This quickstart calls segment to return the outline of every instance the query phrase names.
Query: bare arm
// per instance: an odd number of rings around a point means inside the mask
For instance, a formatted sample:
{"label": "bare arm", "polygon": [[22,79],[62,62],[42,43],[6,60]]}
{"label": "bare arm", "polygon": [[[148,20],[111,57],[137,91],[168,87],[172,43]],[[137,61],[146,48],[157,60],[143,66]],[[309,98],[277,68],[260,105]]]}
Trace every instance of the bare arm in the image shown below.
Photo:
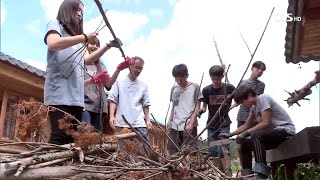
{"label": "bare arm", "polygon": [[114,118],[115,117],[116,107],[117,109],[117,104],[115,102],[111,101],[109,101],[109,107],[110,113],[109,111],[110,117],[110,118],[113,117]]}
{"label": "bare arm", "polygon": [[149,130],[152,126],[152,124],[150,120],[149,111],[149,106],[145,106],[144,108],[143,106],[143,110],[145,117],[146,125]]}
{"label": "bare arm", "polygon": [[102,47],[90,54],[86,52],[85,56],[84,57],[84,63],[87,64],[92,64],[99,60],[104,53],[109,49],[110,49],[110,46],[106,45]]}
{"label": "bare arm", "polygon": [[105,82],[105,87],[107,90],[110,89],[115,82],[120,72],[119,68],[118,70],[117,68],[116,70],[113,74],[110,79]]}
{"label": "bare arm", "polygon": [[195,122],[198,114],[198,112],[200,108],[200,101],[197,101],[196,104],[195,108],[191,116],[189,124],[190,122],[191,124],[192,126]]}
{"label": "bare arm", "polygon": [[167,124],[166,123],[166,128],[169,129],[171,128],[171,123],[173,119],[174,113],[174,106],[172,106],[170,113],[170,114]]}
{"label": "bare arm", "polygon": [[109,111],[110,117],[109,121],[110,125],[111,128],[115,129],[115,123],[116,119],[115,118],[115,114],[117,106],[118,105],[114,102],[109,100],[108,103],[109,101]]}
{"label": "bare arm", "polygon": [[271,109],[268,109],[264,111],[261,114],[261,121],[255,126],[247,130],[249,134],[250,133],[251,133],[261,129],[264,129],[270,126],[271,124],[271,113],[272,115]]}
{"label": "bare arm", "polygon": [[170,114],[168,123],[172,121],[173,120],[174,112],[174,106],[172,106]]}
{"label": "bare arm", "polygon": [[150,117],[149,110],[149,106],[145,106],[147,107],[143,107],[143,111],[145,116],[146,123],[147,122],[149,121],[150,123]]}
{"label": "bare arm", "polygon": [[46,42],[49,50],[53,51],[57,51],[62,50],[77,44],[81,43],[85,43],[86,39],[84,35],[79,35],[67,37],[61,37],[58,33],[54,32],[50,32],[47,36],[46,38]]}
{"label": "bare arm", "polygon": [[252,127],[252,126],[254,119],[253,114],[250,110],[250,113],[247,120],[246,119],[245,123],[234,131],[230,133],[232,136],[237,135],[245,131],[251,127]]}

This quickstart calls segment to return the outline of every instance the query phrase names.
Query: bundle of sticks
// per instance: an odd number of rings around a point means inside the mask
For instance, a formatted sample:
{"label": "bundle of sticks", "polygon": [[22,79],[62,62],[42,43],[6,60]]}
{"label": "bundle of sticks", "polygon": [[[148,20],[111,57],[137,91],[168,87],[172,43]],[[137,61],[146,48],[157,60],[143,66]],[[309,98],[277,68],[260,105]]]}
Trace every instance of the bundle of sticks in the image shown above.
{"label": "bundle of sticks", "polygon": [[[72,116],[66,113],[64,118],[59,120],[59,127],[65,130],[67,134],[73,137],[74,143],[62,145],[51,144],[44,142],[31,142],[27,140],[32,136],[40,136],[45,124],[43,121],[47,121],[48,111],[59,110],[43,105],[42,103],[31,100],[32,101],[24,101],[20,104],[16,106],[16,116],[18,132],[16,137],[21,141],[10,143],[4,143],[0,144],[0,179],[159,179],[163,180],[180,179],[240,179],[230,177],[223,173],[218,167],[216,159],[209,157],[208,153],[201,152],[200,150],[190,151],[190,146],[184,146],[178,153],[171,155],[160,153],[156,147],[150,144],[146,146],[146,153],[141,153],[138,147],[140,145],[132,140],[140,135],[136,132],[126,131],[113,135],[106,135],[95,130],[91,125],[79,122],[77,130],[70,129]],[[41,140],[45,138],[37,138]]]}

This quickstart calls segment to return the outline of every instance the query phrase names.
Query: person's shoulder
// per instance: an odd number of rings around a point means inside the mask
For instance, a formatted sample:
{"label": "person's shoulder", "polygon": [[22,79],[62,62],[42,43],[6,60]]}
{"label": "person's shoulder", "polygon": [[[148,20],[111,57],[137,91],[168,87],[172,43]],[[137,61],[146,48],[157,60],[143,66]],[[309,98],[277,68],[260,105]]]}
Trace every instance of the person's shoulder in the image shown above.
{"label": "person's shoulder", "polygon": [[139,79],[136,79],[136,81],[140,86],[144,87],[148,87],[146,82],[143,81]]}
{"label": "person's shoulder", "polygon": [[206,86],[202,89],[204,90],[208,90],[212,88],[212,85],[211,84]]}
{"label": "person's shoulder", "polygon": [[234,89],[235,89],[235,86],[229,83],[226,84],[227,88]]}
{"label": "person's shoulder", "polygon": [[258,98],[263,99],[267,99],[268,100],[273,98],[269,95],[267,94],[262,94],[258,96]]}
{"label": "person's shoulder", "polygon": [[246,85],[248,83],[248,79],[244,80],[242,80],[240,81],[240,85]]}
{"label": "person's shoulder", "polygon": [[48,27],[50,25],[51,26],[55,25],[53,26],[59,26],[60,24],[60,22],[56,19],[51,19],[53,20],[49,20],[49,22],[47,24]]}
{"label": "person's shoulder", "polygon": [[193,82],[189,82],[191,85],[198,88],[199,86],[199,84]]}
{"label": "person's shoulder", "polygon": [[124,76],[120,77],[119,76],[116,80],[117,83],[122,84],[126,84],[131,81],[130,80],[127,76],[122,77]]}

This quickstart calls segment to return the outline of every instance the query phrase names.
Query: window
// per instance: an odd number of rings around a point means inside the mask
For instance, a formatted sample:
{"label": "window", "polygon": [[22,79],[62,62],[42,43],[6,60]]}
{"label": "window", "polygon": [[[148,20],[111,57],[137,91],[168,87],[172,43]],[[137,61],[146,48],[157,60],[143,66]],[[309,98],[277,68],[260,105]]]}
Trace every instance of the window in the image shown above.
{"label": "window", "polygon": [[[2,104],[3,100],[3,92],[1,88],[0,91],[0,119],[1,117]],[[0,122],[1,122],[1,121],[0,120]]]}
{"label": "window", "polygon": [[19,97],[18,96],[10,95],[9,94],[8,98],[6,114],[4,123],[3,134],[3,138],[5,139],[9,139],[13,140],[15,135],[16,118],[15,117],[14,111],[15,107],[14,106],[18,103],[19,99]]}

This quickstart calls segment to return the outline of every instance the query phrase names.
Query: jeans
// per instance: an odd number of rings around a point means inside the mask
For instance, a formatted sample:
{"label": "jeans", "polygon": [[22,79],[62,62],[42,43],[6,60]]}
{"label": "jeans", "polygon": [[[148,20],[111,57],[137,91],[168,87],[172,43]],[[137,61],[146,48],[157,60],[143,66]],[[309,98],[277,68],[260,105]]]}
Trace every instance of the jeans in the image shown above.
{"label": "jeans", "polygon": [[[102,130],[100,120],[100,113],[97,113],[89,111],[85,111],[83,112],[82,113],[82,121],[88,123],[89,123],[94,126],[94,128],[98,130],[99,131],[101,131]],[[104,113],[102,115],[102,123],[105,119],[105,116],[108,114]]]}

